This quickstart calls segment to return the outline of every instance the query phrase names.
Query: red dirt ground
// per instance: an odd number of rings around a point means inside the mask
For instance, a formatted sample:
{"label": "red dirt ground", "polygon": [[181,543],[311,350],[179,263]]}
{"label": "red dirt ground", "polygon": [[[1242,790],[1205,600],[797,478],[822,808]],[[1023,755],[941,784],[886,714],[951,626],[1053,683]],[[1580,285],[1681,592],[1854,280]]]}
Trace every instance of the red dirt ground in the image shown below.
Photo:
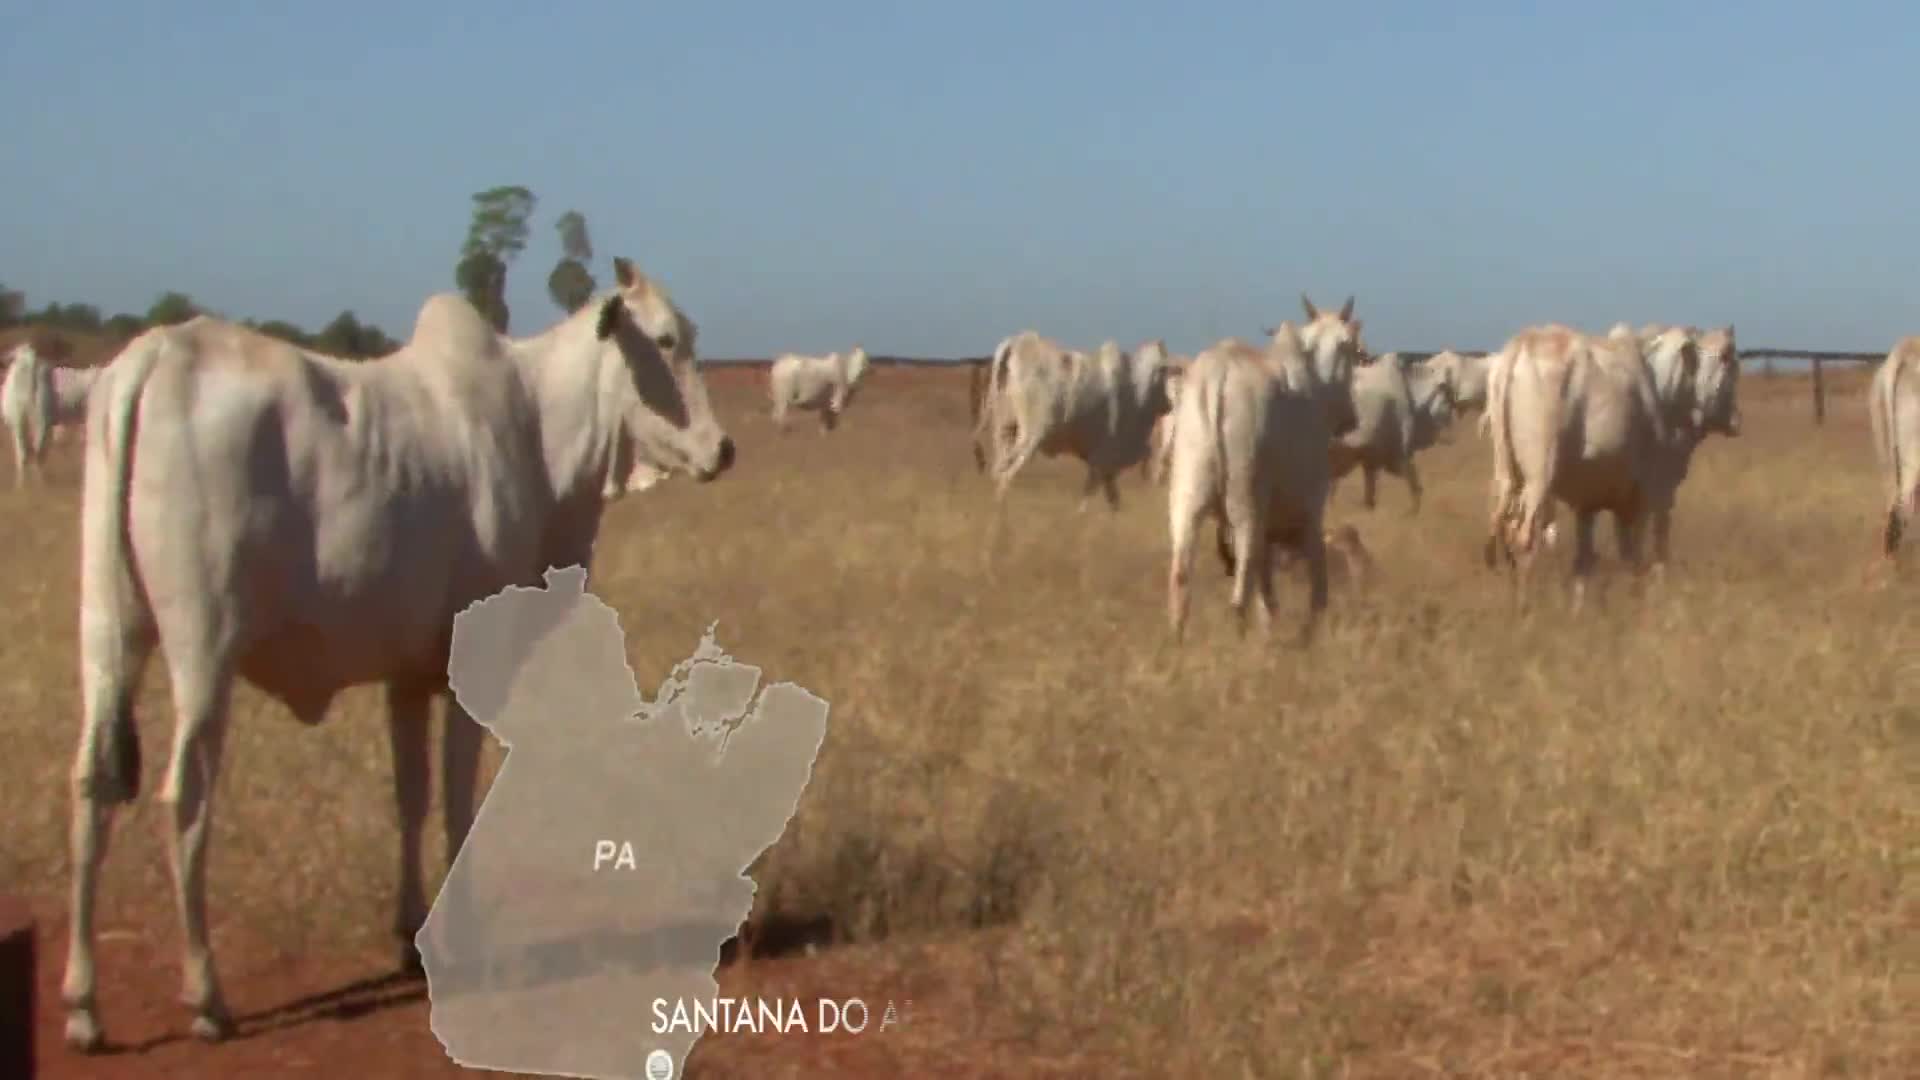
{"label": "red dirt ground", "polygon": [[[216,931],[222,981],[240,1030],[218,1046],[200,1043],[187,1033],[187,1015],[178,1004],[178,957],[173,926],[102,926],[98,953],[101,1018],[111,1040],[109,1051],[93,1057],[73,1053],[63,1043],[64,1010],[58,997],[64,957],[64,911],[44,902],[31,908],[37,921],[34,1025],[38,1076],[47,1080],[313,1076],[378,1080],[472,1075],[449,1059],[430,1030],[425,982],[393,975],[389,955],[291,955],[267,942]],[[862,1034],[718,1034],[701,1037],[685,1075],[693,1077],[883,1077],[1114,1076],[1114,1070],[1033,1057],[1012,1036],[972,1034],[978,1010],[957,971],[962,950],[930,947],[910,956],[855,948],[826,950],[813,957],[762,958],[721,968],[721,995],[787,999],[845,998],[849,986],[882,988],[862,994],[874,1014]],[[886,996],[912,1002],[907,1022],[882,1033],[878,1015]],[[647,1023],[650,1014],[635,1006],[636,1022]]]}

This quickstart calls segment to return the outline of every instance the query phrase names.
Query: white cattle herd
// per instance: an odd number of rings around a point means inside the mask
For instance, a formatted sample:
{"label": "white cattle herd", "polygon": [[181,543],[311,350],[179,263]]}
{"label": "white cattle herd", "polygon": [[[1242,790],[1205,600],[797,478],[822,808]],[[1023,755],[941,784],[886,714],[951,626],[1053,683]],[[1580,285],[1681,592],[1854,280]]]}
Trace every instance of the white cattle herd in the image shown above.
{"label": "white cattle herd", "polygon": [[[313,725],[346,687],[384,683],[400,830],[396,928],[406,964],[426,911],[420,850],[429,790],[427,716],[434,697],[448,699],[441,763],[448,851],[458,851],[471,823],[479,738],[465,711],[487,703],[451,700],[446,674],[454,614],[510,585],[536,585],[550,566],[590,565],[606,502],[678,474],[710,481],[734,466],[734,446],[709,404],[692,319],[630,261],[613,260],[617,286],[542,334],[517,340],[497,334],[465,299],[446,293],[425,301],[407,344],[376,362],[336,360],[210,316],[143,332],[101,369],[70,373],[17,346],[0,395],[22,485],[56,425],[85,422],[80,549],[81,733],[72,771],[70,938],[63,991],[69,1044],[90,1051],[104,1042],[95,1004],[95,897],[112,811],[137,795],[142,761],[132,702],[156,646],[170,673],[176,725],[159,797],[169,804],[175,890],[183,947],[183,994],[196,1035],[217,1040],[231,1029],[209,942],[204,884],[210,818],[234,679],[246,679]],[[1329,562],[1361,579],[1371,562],[1352,527],[1327,531],[1328,494],[1339,477],[1359,468],[1371,507],[1379,472],[1403,478],[1416,514],[1422,490],[1415,460],[1463,409],[1480,410],[1494,461],[1485,563],[1525,573],[1563,503],[1574,516],[1574,603],[1593,564],[1596,514],[1612,512],[1622,558],[1639,568],[1648,525],[1655,565],[1664,561],[1677,493],[1703,438],[1740,433],[1734,329],[1618,325],[1601,335],[1552,324],[1524,329],[1487,358],[1444,352],[1419,365],[1369,353],[1351,299],[1329,312],[1302,296],[1305,319],[1272,327],[1263,344],[1224,339],[1185,361],[1159,341],[1078,351],[1027,330],[1004,339],[972,373],[968,394],[976,465],[992,479],[996,506],[1033,456],[1071,455],[1086,464],[1081,510],[1098,490],[1117,509],[1119,473],[1136,467],[1166,488],[1170,548],[1166,614],[1175,639],[1184,637],[1199,529],[1211,518],[1237,623],[1255,599],[1263,628],[1273,625],[1275,553],[1307,568],[1306,638],[1328,603]],[[1869,412],[1887,483],[1885,553],[1920,509],[1920,337],[1895,347],[1872,381]],[[814,410],[831,433],[869,372],[865,349],[842,354],[778,357],[768,371],[773,422],[783,430],[791,409]]]}

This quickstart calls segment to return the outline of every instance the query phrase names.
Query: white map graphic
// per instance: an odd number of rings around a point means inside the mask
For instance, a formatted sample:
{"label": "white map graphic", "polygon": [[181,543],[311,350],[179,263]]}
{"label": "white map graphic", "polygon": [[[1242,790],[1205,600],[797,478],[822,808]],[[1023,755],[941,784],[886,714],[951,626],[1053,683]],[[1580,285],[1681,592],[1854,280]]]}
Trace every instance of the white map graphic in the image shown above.
{"label": "white map graphic", "polygon": [[720,949],[750,911],[755,888],[744,869],[781,835],[797,806],[826,731],[827,702],[788,682],[759,689],[761,669],[733,662],[708,634],[649,703],[638,692],[615,611],[584,590],[585,571],[576,567],[548,571],[545,588],[512,588],[470,607],[454,623],[449,675],[459,701],[510,750],[417,940],[428,978],[432,1030],[455,1062],[474,1067],[565,1076],[619,1078],[644,1076],[649,1052],[664,1048],[679,1075],[697,1034],[652,1030],[654,1001],[712,1000]]}

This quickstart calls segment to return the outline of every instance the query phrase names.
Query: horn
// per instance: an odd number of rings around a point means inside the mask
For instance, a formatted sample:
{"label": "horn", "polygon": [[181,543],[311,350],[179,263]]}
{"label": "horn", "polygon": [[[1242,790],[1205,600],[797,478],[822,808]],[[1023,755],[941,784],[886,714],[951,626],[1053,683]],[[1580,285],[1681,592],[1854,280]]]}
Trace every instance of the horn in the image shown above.
{"label": "horn", "polygon": [[1319,313],[1311,301],[1305,293],[1301,293],[1301,299],[1306,316],[1309,321],[1316,319]]}
{"label": "horn", "polygon": [[1350,321],[1352,315],[1355,299],[1354,295],[1349,295],[1339,312],[1339,316],[1342,321]]}

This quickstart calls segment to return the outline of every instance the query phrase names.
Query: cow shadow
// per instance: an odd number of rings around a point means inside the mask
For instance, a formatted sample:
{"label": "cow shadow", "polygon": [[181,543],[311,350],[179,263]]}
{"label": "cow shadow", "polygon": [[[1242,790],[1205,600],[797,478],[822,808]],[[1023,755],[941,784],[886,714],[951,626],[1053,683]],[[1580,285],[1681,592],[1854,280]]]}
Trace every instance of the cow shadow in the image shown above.
{"label": "cow shadow", "polygon": [[[641,932],[606,929],[540,942],[497,949],[482,962],[435,969],[434,993],[446,1000],[474,993],[528,990],[613,972],[628,974],[678,968],[704,968],[713,961],[713,938],[726,932],[718,956],[720,970],[738,965],[745,959],[777,958],[831,945],[841,936],[829,915],[777,916],[748,924],[745,946],[741,936],[717,925],[688,922]],[[239,1042],[318,1022],[347,1022],[429,1000],[428,983],[419,971],[397,971],[358,979],[235,1018],[235,1031],[226,1041]],[[108,1055],[136,1055],[193,1038],[182,1029],[136,1042],[108,1044],[101,1052]]]}
{"label": "cow shadow", "polygon": [[[428,986],[419,973],[394,972],[353,980],[332,989],[310,994],[235,1018],[235,1031],[226,1041],[238,1042],[317,1022],[345,1022],[426,1000]],[[111,1055],[138,1054],[169,1045],[192,1039],[185,1031],[176,1030],[134,1043],[109,1043],[101,1052]]]}

